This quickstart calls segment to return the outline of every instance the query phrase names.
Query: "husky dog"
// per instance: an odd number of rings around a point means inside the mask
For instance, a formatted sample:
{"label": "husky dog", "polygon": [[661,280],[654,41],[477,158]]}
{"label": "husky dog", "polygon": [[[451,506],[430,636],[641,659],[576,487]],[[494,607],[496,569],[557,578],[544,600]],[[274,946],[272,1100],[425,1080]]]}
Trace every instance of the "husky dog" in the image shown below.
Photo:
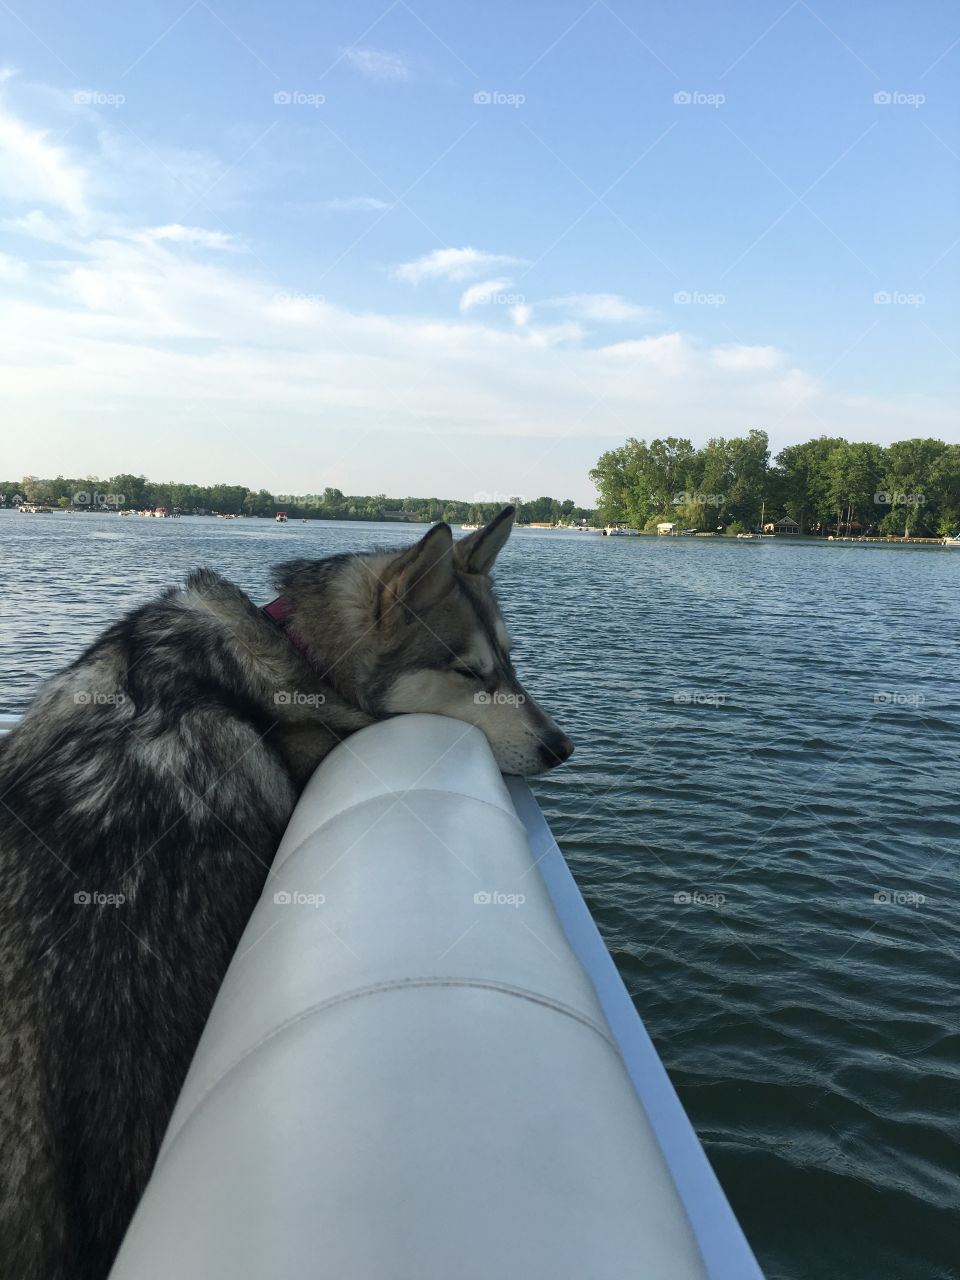
{"label": "husky dog", "polygon": [[483,729],[503,771],[536,774],[567,758],[574,747],[518,682],[488,574],[513,524],[507,507],[488,526],[456,543],[443,523],[407,550],[292,561],[275,572],[282,599],[280,626],[228,581],[206,570],[113,625],[72,665],[48,682],[19,725],[0,745],[0,1277],[4,1280],[104,1280],[148,1176],[200,1033],[303,784],[334,744],[366,724],[404,712],[439,712]]}

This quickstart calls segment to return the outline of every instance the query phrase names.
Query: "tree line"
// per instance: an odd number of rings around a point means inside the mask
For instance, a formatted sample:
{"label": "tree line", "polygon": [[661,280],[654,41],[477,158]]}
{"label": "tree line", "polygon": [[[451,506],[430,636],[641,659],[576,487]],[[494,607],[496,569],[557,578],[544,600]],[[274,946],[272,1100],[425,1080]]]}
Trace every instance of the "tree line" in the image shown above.
{"label": "tree line", "polygon": [[788,516],[803,534],[849,533],[867,535],[939,536],[960,529],[960,445],[929,438],[906,439],[884,446],[825,436],[782,449],[771,463],[768,435],[755,429],[740,437],[711,439],[698,449],[688,439],[672,437],[647,441],[632,438],[601,456],[590,475],[598,490],[600,520],[651,531],[664,520],[698,530],[748,531]]}
{"label": "tree line", "polygon": [[246,486],[222,484],[207,486],[174,482],[156,482],[130,474],[119,474],[106,478],[91,476],[81,478],[24,476],[20,481],[0,481],[0,505],[9,507],[24,502],[81,511],[122,509],[151,510],[161,507],[186,514],[221,514],[273,517],[282,509],[290,518],[372,521],[405,518],[429,522],[442,520],[453,523],[484,523],[510,502],[516,506],[520,522],[570,523],[577,520],[588,521],[594,513],[569,499],[561,500],[546,496],[526,501],[518,497],[498,499],[495,495],[480,495],[474,500],[348,495],[331,486],[316,494],[274,494],[262,488],[254,490]]}

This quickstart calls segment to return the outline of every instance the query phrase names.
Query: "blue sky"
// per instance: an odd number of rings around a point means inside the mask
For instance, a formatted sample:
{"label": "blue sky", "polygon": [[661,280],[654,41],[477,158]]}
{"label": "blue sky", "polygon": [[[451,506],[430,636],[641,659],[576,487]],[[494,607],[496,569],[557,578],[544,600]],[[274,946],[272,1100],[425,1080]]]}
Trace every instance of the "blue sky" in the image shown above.
{"label": "blue sky", "polygon": [[291,493],[335,485],[347,491],[466,497],[548,493],[592,500],[587,471],[600,452],[631,435],[684,434],[697,441],[765,426],[775,447],[826,432],[882,441],[922,433],[960,440],[957,412],[960,19],[947,3],[674,5],[362,3],[341,6],[189,3],[19,5],[0,8],[0,236],[2,475],[142,471],[156,478],[244,481]]}

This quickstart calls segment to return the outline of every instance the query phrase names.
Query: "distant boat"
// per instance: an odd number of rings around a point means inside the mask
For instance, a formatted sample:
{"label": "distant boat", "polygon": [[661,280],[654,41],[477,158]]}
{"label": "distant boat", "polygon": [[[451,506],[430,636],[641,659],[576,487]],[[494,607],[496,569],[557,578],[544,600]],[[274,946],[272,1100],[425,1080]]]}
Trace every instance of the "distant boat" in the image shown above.
{"label": "distant boat", "polygon": [[624,536],[635,537],[640,536],[638,530],[622,525],[611,525],[604,528],[601,532],[606,536]]}
{"label": "distant boat", "polygon": [[275,518],[276,523],[286,523],[288,520],[287,513],[284,511],[277,511]]}
{"label": "distant boat", "polygon": [[762,540],[762,536],[758,533],[742,532],[736,535],[736,540],[747,541],[756,541],[758,542]]}
{"label": "distant boat", "polygon": [[460,524],[460,530],[466,532],[475,531],[481,528],[480,524],[470,523]]}
{"label": "distant boat", "polygon": [[942,543],[944,547],[955,547],[960,548],[960,531],[956,531],[943,537]]}

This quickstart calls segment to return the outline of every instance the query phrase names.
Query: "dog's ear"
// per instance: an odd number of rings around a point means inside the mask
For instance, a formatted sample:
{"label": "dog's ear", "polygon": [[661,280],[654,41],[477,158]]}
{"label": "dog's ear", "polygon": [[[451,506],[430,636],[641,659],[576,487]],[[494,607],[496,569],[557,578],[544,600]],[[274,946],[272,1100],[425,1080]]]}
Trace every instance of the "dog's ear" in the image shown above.
{"label": "dog's ear", "polygon": [[[383,577],[384,591],[382,615],[392,610],[409,621],[415,616],[440,600],[453,585],[453,541],[450,526],[444,522],[436,525],[416,544],[392,559]],[[393,610],[394,605],[402,606],[401,610]]]}
{"label": "dog's ear", "polygon": [[515,513],[514,506],[507,506],[485,526],[457,542],[454,547],[454,556],[456,565],[461,571],[478,574],[488,574],[511,531]]}

